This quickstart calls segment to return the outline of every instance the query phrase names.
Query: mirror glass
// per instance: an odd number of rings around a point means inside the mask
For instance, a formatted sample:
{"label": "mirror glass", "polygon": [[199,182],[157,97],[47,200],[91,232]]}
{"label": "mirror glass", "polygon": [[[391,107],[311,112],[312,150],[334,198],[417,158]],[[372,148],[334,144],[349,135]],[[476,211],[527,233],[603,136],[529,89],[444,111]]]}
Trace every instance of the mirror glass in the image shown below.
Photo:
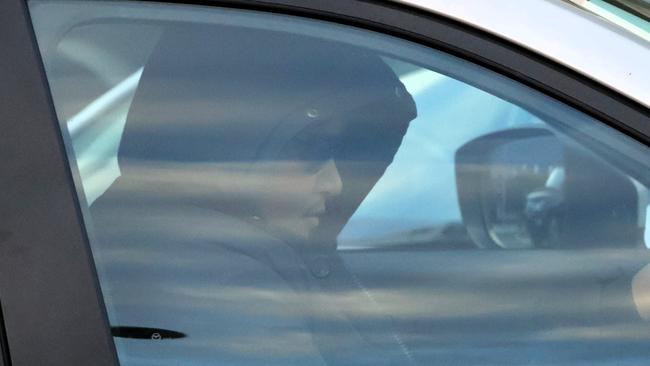
{"label": "mirror glass", "polygon": [[491,239],[502,248],[527,248],[548,246],[548,242],[557,238],[558,220],[563,200],[563,186],[565,178],[564,160],[562,147],[555,137],[549,135],[505,141],[492,150],[486,158],[490,168],[484,176],[485,181],[481,183],[482,214]]}

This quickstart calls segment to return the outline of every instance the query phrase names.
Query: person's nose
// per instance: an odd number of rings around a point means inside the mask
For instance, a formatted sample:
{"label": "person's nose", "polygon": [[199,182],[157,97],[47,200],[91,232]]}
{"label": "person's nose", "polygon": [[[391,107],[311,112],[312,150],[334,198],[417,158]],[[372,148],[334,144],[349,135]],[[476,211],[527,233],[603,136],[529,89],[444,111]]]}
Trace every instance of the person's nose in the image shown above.
{"label": "person's nose", "polygon": [[341,194],[342,188],[342,180],[335,162],[332,158],[324,164],[317,174],[316,188],[319,193],[322,193],[328,196],[336,196]]}

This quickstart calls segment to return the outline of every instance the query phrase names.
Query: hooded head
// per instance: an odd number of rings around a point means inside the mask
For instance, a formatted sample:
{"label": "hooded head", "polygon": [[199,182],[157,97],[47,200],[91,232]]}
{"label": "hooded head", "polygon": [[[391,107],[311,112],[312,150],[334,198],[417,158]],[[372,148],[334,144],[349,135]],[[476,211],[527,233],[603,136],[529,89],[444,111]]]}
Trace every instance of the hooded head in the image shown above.
{"label": "hooded head", "polygon": [[280,236],[304,239],[327,227],[328,236],[338,232],[389,164],[410,122],[416,115],[414,102],[398,78],[379,56],[353,46],[287,33],[228,27],[182,27],[166,31],[146,65],[130,110],[118,154],[122,176],[116,184],[140,188],[140,193],[158,200],[199,205],[253,221]]}

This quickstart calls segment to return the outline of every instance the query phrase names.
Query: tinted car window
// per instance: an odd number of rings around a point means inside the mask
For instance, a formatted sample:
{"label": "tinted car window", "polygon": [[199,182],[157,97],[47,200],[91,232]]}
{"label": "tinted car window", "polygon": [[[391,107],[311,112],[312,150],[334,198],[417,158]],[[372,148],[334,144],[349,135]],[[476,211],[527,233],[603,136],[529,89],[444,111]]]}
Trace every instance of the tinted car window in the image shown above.
{"label": "tinted car window", "polygon": [[509,79],[445,53],[382,34],[326,22],[251,11],[180,5],[105,2],[31,1],[31,11],[77,187],[117,351],[122,365],[233,364],[321,365],[488,364],[635,364],[648,357],[649,328],[632,293],[633,277],[650,262],[646,230],[649,180],[647,147],[573,109]]}

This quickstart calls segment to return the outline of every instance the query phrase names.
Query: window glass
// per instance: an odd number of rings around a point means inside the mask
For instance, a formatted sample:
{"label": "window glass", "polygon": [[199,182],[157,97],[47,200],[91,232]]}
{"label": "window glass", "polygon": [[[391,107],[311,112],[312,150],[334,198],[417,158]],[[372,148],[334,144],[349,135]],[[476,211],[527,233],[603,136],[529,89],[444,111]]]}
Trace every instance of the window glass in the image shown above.
{"label": "window glass", "polygon": [[639,364],[650,356],[650,276],[647,224],[650,150],[644,145],[563,104],[500,75],[437,50],[367,30],[286,15],[210,7],[131,2],[31,1],[30,9],[75,180],[119,359],[122,365],[432,365],[580,365]]}

